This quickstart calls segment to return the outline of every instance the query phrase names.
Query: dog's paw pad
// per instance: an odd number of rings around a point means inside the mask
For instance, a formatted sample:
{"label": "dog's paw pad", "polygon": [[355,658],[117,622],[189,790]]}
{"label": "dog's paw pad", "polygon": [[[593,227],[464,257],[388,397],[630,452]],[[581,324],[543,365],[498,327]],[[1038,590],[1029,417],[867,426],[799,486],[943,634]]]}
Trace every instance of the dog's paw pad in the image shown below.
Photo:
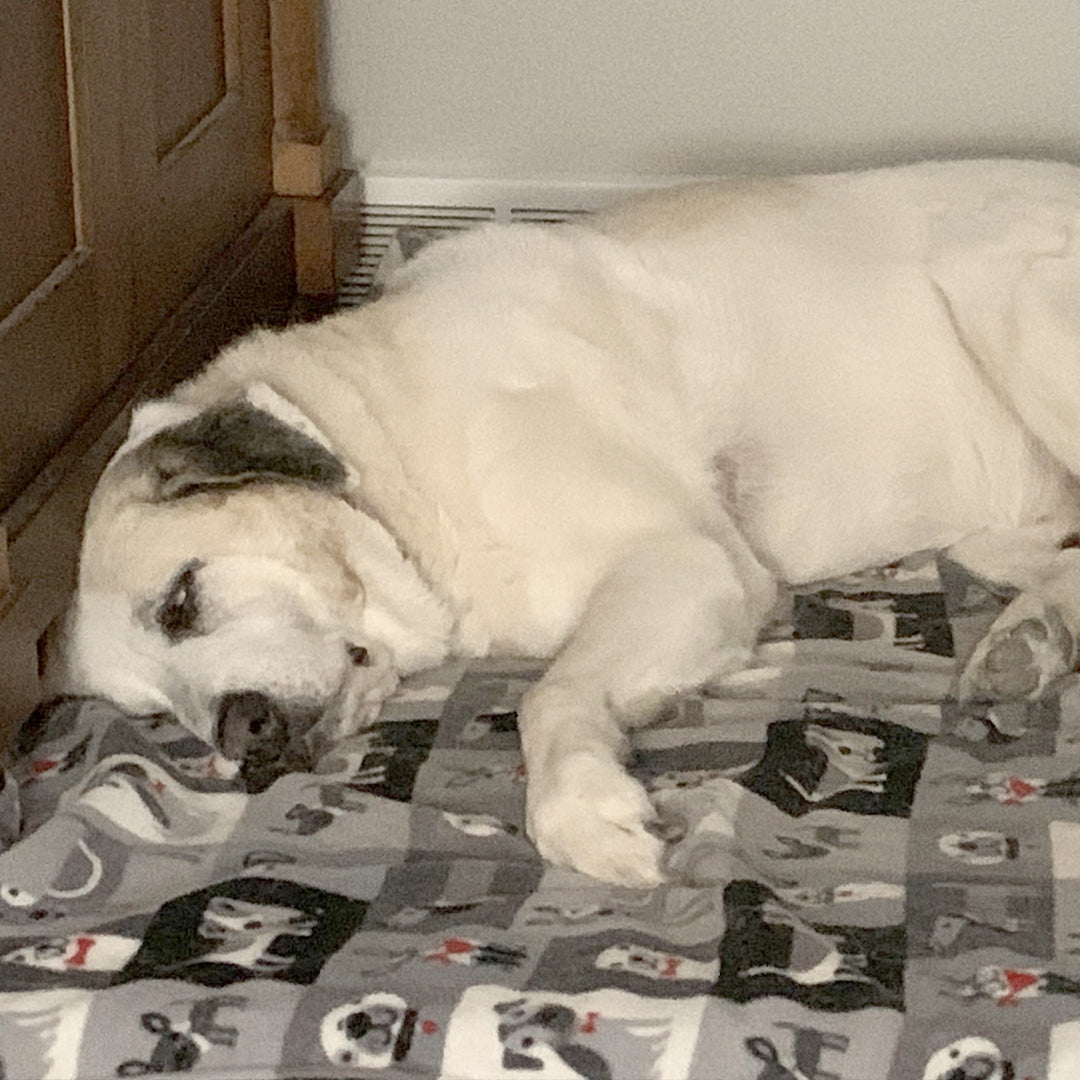
{"label": "dog's paw pad", "polygon": [[666,844],[654,831],[656,813],[644,789],[613,760],[594,755],[576,754],[560,764],[556,781],[548,786],[531,779],[528,814],[528,833],[542,856],[548,861],[624,887],[653,888],[664,880],[659,864]]}
{"label": "dog's paw pad", "polygon": [[995,699],[1038,698],[1052,680],[1072,669],[1075,662],[1076,644],[1060,616],[1053,608],[1032,597],[1021,596],[998,620],[974,652],[960,679],[960,695],[961,699]]}

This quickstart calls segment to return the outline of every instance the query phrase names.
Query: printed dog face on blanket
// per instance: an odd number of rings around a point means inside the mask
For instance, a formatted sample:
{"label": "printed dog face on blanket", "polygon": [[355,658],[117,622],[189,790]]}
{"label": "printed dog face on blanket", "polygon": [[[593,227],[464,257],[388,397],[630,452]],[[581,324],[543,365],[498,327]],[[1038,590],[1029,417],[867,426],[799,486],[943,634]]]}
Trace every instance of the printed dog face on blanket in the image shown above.
{"label": "printed dog face on blanket", "polygon": [[407,1006],[405,1000],[394,994],[376,991],[357,1002],[344,1004],[327,1013],[321,1024],[321,1042],[328,1059],[335,1065],[350,1068],[384,1069],[405,1057],[411,1042],[418,1013]]}
{"label": "printed dog face on blanket", "polygon": [[[625,730],[653,716],[667,697],[726,676],[747,664],[780,582],[816,581],[977,536],[956,559],[1021,591],[968,661],[957,691],[963,698],[1037,697],[1076,664],[1080,626],[1080,569],[1065,539],[1080,528],[1079,322],[1080,250],[1073,239],[1080,202],[1080,169],[1047,162],[930,163],[876,172],[712,184],[664,192],[568,226],[488,226],[430,245],[400,271],[379,301],[320,323],[246,337],[169,398],[137,411],[129,438],[103,475],[87,520],[72,630],[70,689],[108,695],[133,710],[166,710],[249,765],[254,786],[301,757],[299,734],[317,715],[342,734],[368,722],[399,676],[455,654],[555,656],[547,675],[522,699],[517,721],[527,762],[527,830],[546,859],[628,886],[659,882],[664,843],[651,828],[653,804],[617,759]],[[835,776],[872,794],[880,784],[880,747],[869,737],[841,743],[827,730],[813,746]]]}

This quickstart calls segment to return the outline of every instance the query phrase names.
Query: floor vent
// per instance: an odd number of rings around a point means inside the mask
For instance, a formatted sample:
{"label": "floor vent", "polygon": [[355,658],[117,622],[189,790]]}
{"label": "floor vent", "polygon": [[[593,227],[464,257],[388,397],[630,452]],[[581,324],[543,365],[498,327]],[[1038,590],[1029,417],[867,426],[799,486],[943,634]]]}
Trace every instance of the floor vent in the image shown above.
{"label": "floor vent", "polygon": [[[353,206],[342,212],[340,221],[342,234],[353,238],[354,250],[351,269],[344,275],[339,291],[339,302],[346,306],[359,305],[370,299],[377,283],[390,270],[385,264],[413,253],[402,249],[412,246],[414,250],[428,240],[496,218],[495,208],[478,206],[458,207],[394,205]],[[402,245],[401,240],[405,237],[413,238],[411,244]]]}
{"label": "floor vent", "polygon": [[352,252],[346,264],[352,267],[343,275],[339,291],[339,303],[343,306],[359,306],[378,295],[380,283],[398,265],[431,240],[488,221],[514,221],[540,223],[562,222],[590,212],[583,209],[564,209],[481,206],[357,205],[351,204],[339,213],[340,234],[351,239]]}

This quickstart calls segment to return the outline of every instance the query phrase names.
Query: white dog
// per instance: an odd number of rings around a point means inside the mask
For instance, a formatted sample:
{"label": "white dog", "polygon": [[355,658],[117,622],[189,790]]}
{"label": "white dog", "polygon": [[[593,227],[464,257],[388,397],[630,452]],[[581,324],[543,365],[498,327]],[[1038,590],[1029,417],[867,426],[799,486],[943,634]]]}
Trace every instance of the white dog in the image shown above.
{"label": "white dog", "polygon": [[570,226],[487,226],[423,250],[378,302],[320,323],[246,337],[168,399],[144,406],[98,486],[86,524],[71,647],[72,687],[106,694],[133,710],[171,710],[196,732],[236,751],[252,733],[319,712],[344,732],[370,720],[399,677],[455,655],[553,655],[547,674],[523,699],[519,720],[528,772],[527,829],[545,858],[625,885],[656,883],[661,850],[646,793],[619,765],[627,729],[653,715],[663,699],[746,666],[777,583],[818,579],[975,536],[957,551],[978,570],[1024,589],[964,671],[961,692],[1035,694],[1076,662],[1080,605],[1080,289],[1080,169],[1044,163],[972,162],[776,180],[724,182],[663,192]]}

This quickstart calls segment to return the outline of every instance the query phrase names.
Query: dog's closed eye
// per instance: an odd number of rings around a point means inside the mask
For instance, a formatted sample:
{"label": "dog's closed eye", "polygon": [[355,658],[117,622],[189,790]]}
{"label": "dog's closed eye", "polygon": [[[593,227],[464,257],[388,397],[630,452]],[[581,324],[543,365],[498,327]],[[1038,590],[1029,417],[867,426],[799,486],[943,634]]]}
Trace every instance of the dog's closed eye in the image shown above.
{"label": "dog's closed eye", "polygon": [[197,584],[197,572],[201,564],[196,559],[185,565],[171,583],[163,601],[155,613],[155,621],[170,642],[175,643],[199,633],[199,600]]}

